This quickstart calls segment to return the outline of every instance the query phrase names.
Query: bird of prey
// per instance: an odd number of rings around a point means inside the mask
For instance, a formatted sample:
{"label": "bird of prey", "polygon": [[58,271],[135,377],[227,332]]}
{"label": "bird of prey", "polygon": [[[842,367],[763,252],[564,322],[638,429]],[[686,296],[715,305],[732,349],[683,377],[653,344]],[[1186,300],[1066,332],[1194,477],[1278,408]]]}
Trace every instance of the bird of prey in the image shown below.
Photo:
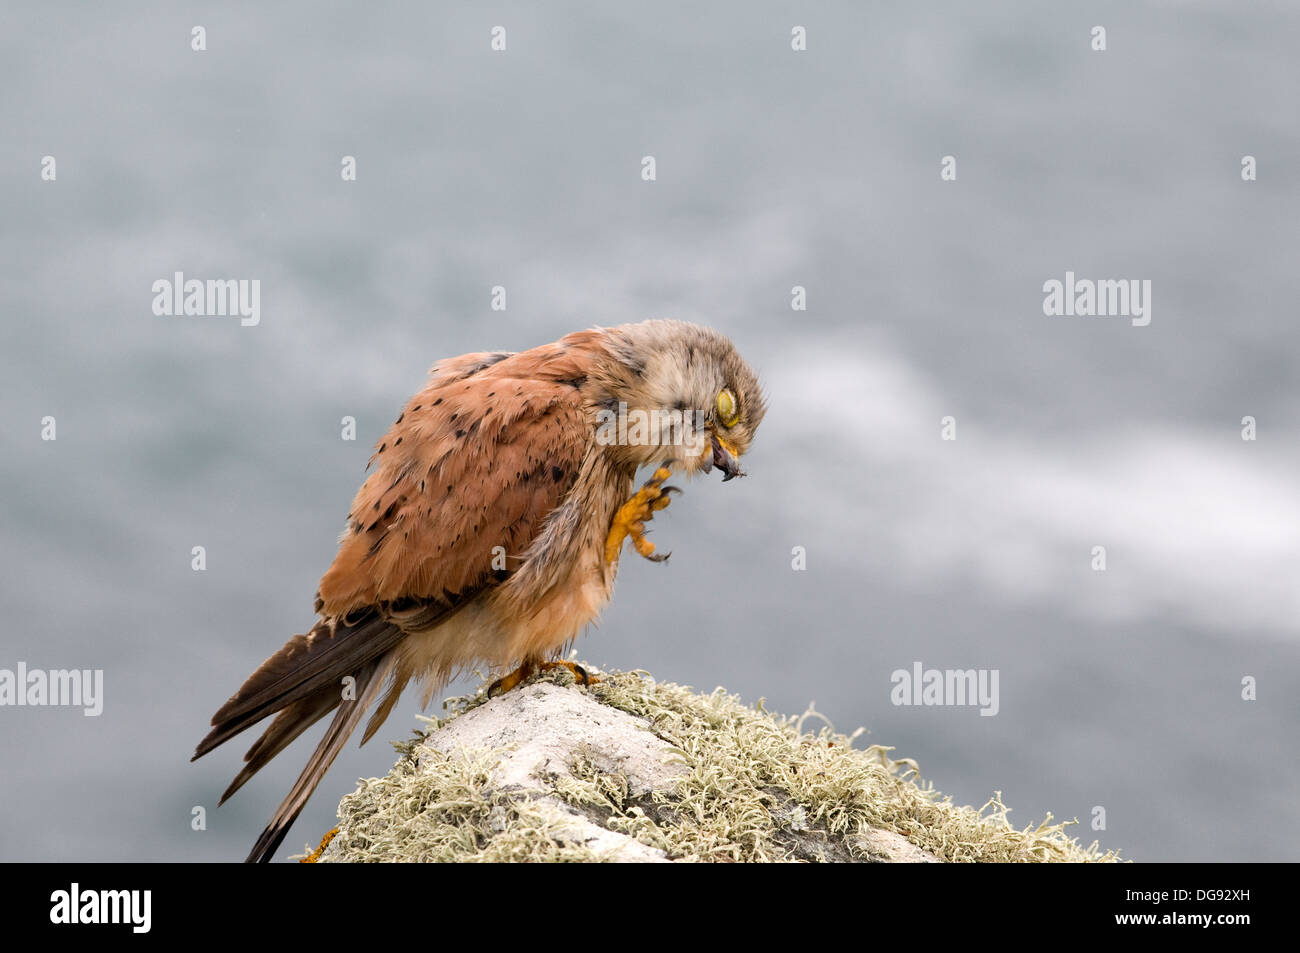
{"label": "bird of prey", "polygon": [[[266,717],[275,716],[243,759],[247,762],[221,797],[222,803],[312,724],[335,711],[327,731],[249,855],[248,862],[268,861],[365,712],[375,704],[361,743],[379,728],[412,678],[422,682],[425,705],[456,674],[484,664],[503,674],[488,692],[508,691],[537,670],[566,664],[580,681],[595,680],[578,666],[554,660],[608,602],[625,539],[644,557],[662,561],[644,528],[676,488],[664,483],[674,469],[689,474],[719,470],[731,480],[766,410],[757,376],[721,332],[681,321],[656,320],[577,332],[524,352],[473,353],[434,364],[427,385],[411,399],[370,458],[374,468],[353,501],[336,557],[320,582],[314,606],[319,619],[306,634],[295,636],[260,666],[216,713],[193,758],[200,757]],[[653,475],[634,492],[636,472],[654,466]]]}

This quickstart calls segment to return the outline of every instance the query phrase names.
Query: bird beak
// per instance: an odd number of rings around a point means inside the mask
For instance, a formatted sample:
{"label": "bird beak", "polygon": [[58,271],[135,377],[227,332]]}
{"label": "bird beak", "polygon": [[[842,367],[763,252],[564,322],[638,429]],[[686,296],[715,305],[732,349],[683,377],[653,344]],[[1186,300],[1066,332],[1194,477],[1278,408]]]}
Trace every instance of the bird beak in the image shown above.
{"label": "bird beak", "polygon": [[712,467],[717,466],[724,474],[723,482],[727,482],[735,477],[746,475],[739,465],[737,459],[739,455],[734,448],[729,445],[715,434],[711,436],[712,450],[712,459],[706,458],[704,466],[705,472],[711,472]]}

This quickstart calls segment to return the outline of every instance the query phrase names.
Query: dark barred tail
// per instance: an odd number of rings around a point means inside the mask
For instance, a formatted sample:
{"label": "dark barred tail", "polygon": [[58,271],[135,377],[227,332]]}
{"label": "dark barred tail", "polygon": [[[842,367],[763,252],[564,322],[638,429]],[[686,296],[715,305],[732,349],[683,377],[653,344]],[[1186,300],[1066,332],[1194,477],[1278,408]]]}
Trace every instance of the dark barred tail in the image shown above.
{"label": "dark barred tail", "polygon": [[[221,797],[222,803],[310,726],[337,708],[334,719],[291,792],[281,804],[247,860],[268,861],[391,672],[395,656],[394,648],[406,634],[374,609],[364,609],[346,618],[320,621],[308,634],[295,636],[251,675],[240,689],[213,715],[211,732],[198,744],[193,761],[270,715],[276,715],[264,733],[245,755],[245,765]],[[356,680],[351,686],[344,682],[349,675]]]}
{"label": "dark barred tail", "polygon": [[[321,740],[294,786],[279,807],[247,857],[246,863],[268,862],[283,841],[292,825],[371,703],[376,698],[392,667],[393,654],[389,653],[372,662],[356,675],[356,698],[338,702],[338,710],[325,735]],[[293,731],[294,737],[305,729],[304,725]],[[312,721],[321,716],[315,715]]]}

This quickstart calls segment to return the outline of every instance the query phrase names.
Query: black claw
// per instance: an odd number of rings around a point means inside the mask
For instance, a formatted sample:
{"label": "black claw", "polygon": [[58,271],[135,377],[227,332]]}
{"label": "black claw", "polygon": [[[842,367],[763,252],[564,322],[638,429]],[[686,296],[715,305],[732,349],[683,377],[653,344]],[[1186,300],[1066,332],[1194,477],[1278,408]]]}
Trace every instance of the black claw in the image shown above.
{"label": "black claw", "polygon": [[648,560],[656,562],[666,562],[671,555],[670,551],[665,553],[653,553],[645,557]]}

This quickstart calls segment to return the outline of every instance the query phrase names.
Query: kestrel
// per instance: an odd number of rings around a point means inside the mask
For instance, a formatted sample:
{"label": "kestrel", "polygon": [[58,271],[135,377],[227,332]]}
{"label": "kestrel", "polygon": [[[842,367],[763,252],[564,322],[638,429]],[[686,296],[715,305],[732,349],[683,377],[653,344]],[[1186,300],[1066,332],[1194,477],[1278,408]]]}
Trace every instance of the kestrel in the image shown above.
{"label": "kestrel", "polygon": [[[377,701],[362,737],[363,745],[383,723],[409,681],[421,680],[424,706],[455,674],[485,665],[503,674],[489,692],[507,691],[540,668],[568,665],[581,681],[595,680],[573,663],[553,661],[609,601],[625,538],[646,558],[663,560],[645,536],[645,525],[677,489],[664,483],[675,467],[688,474],[721,469],[725,481],[741,474],[737,460],[747,451],[766,408],[757,378],[724,334],[681,321],[660,320],[582,331],[524,352],[473,353],[440,362],[379,443],[370,461],[374,468],[353,501],[335,560],[321,579],[314,607],[319,619],[306,635],[296,635],[258,668],[212,718],[212,729],[195,750],[196,759],[271,714],[276,716],[243,759],[247,762],[221,797],[222,803],[312,724],[337,709],[326,733],[247,858],[249,862],[268,861],[363,715]],[[637,469],[656,467],[650,479],[633,492]]]}

